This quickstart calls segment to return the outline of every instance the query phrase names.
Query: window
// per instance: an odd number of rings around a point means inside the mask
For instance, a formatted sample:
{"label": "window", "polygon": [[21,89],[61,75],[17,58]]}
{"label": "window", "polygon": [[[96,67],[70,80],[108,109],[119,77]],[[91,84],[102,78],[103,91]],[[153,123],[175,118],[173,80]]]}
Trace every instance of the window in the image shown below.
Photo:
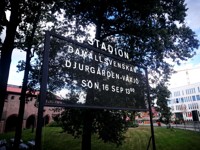
{"label": "window", "polygon": [[188,89],[186,89],[186,94],[190,94],[188,92]]}
{"label": "window", "polygon": [[11,96],[11,100],[13,100],[15,97],[16,96]]}
{"label": "window", "polygon": [[187,102],[191,101],[190,100],[189,96],[188,98],[187,96]]}
{"label": "window", "polygon": [[193,92],[196,93],[195,88],[193,88]]}
{"label": "window", "polygon": [[192,96],[192,100],[195,101],[196,101],[196,97],[194,96]]}
{"label": "window", "polygon": [[174,91],[174,97],[179,96],[180,96],[180,91],[176,91],[175,93]]}
{"label": "window", "polygon": [[[186,94],[191,94],[196,93],[195,88],[189,88],[191,89],[186,89]],[[200,90],[200,89],[199,88],[199,90]]]}
{"label": "window", "polygon": [[182,89],[182,95],[184,95],[184,91]]}
{"label": "window", "polygon": [[191,104],[188,104],[188,108],[191,109]]}
{"label": "window", "polygon": [[192,96],[189,97],[190,101],[192,101]]}
{"label": "window", "polygon": [[181,102],[184,102],[184,100],[185,99],[181,98]]}
{"label": "window", "polygon": [[196,95],[196,99],[199,100],[200,100],[200,95]]}

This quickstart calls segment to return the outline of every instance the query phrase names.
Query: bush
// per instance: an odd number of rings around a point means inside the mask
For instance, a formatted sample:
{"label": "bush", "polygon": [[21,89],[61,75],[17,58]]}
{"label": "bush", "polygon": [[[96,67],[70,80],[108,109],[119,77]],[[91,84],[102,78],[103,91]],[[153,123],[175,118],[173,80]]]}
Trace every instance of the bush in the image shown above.
{"label": "bush", "polygon": [[54,121],[50,123],[46,126],[49,127],[61,127],[61,124],[57,122]]}
{"label": "bush", "polygon": [[139,124],[137,122],[129,121],[127,124],[128,127],[133,127],[134,128],[139,127]]}

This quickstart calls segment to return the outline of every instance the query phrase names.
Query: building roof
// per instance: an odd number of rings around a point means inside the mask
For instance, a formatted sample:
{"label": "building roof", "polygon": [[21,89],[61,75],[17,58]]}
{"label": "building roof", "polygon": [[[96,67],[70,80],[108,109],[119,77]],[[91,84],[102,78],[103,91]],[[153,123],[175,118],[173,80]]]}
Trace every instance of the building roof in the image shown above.
{"label": "building roof", "polygon": [[[12,85],[8,84],[7,87],[7,92],[10,93],[21,94],[21,90],[22,90],[21,86]],[[40,93],[36,91],[35,92],[31,92],[31,95],[37,95]],[[26,94],[30,94],[27,90]]]}
{"label": "building roof", "polygon": [[7,88],[7,92],[17,93],[21,93],[21,87],[13,85],[8,85]]}

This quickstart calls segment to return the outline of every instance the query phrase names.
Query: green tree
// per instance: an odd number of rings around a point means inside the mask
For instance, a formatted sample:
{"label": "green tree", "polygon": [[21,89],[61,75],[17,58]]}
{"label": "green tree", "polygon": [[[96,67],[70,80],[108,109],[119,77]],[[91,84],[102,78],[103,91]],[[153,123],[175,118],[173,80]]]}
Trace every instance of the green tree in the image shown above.
{"label": "green tree", "polygon": [[156,110],[159,112],[160,112],[161,115],[159,120],[164,123],[167,124],[171,123],[170,122],[172,113],[170,111],[170,107],[168,107],[168,100],[169,102],[168,98],[170,97],[170,92],[164,83],[159,83],[155,89],[154,93],[156,96],[156,100],[157,100],[156,104],[157,104]]}
{"label": "green tree", "polygon": [[[20,33],[24,32],[23,35],[26,35],[24,39],[25,39],[23,42],[22,37],[17,44],[19,48],[25,50],[26,52],[26,60],[24,73],[24,77],[23,81],[21,94],[20,99],[20,104],[19,108],[17,124],[15,132],[15,134],[14,149],[19,149],[19,146],[22,133],[23,116],[24,116],[25,103],[27,102],[27,91],[29,90],[29,94],[30,93],[32,92],[28,87],[28,79],[29,71],[31,68],[31,58],[32,58],[34,54],[33,53],[35,52],[30,52],[35,50],[33,50],[34,40],[36,44],[36,39],[35,41],[34,37],[39,21],[40,16],[41,18],[41,13],[42,9],[41,3],[32,2],[26,9],[27,9],[27,14],[31,14],[33,15],[28,15],[23,18],[23,24],[22,22],[20,26],[21,30]],[[27,21],[27,20],[31,20],[32,21]],[[28,27],[28,23],[29,25],[29,30]]]}
{"label": "green tree", "polygon": [[[194,32],[187,26],[184,21],[187,9],[184,0],[173,0],[169,1],[165,0],[154,0],[150,2],[147,0],[124,1],[116,0],[118,1],[113,0],[107,1],[108,0],[78,1],[67,0],[63,8],[66,12],[67,19],[75,20],[79,26],[85,26],[92,23],[96,29],[96,35],[95,37],[101,40],[108,40],[114,38],[118,45],[130,52],[131,59],[134,64],[140,64],[146,66],[152,70],[155,70],[159,73],[157,77],[161,76],[168,78],[172,69],[171,65],[167,63],[165,58],[168,58],[175,62],[179,63],[180,60],[185,60],[192,57],[195,54],[194,49],[198,47],[199,44]],[[154,73],[154,80],[156,75]]]}
{"label": "green tree", "polygon": [[[34,47],[30,46],[35,44],[35,49],[37,44],[36,42],[36,38],[32,38],[31,35],[33,27],[34,22],[36,21],[35,18],[38,13],[38,11],[42,11],[37,7],[33,7],[37,4],[41,5],[43,7],[42,14],[39,18],[40,21],[40,32],[45,29],[42,25],[42,21],[44,24],[44,21],[48,22],[49,20],[47,16],[45,20],[44,18],[45,15],[48,16],[48,11],[51,7],[50,6],[54,7],[53,6],[53,1],[51,0],[46,0],[38,2],[39,1],[33,0],[35,1],[13,0],[2,0],[0,3],[0,8],[1,6],[0,13],[0,34],[3,35],[3,28],[5,31],[5,39],[0,41],[0,50],[1,54],[0,65],[0,119],[1,118],[3,110],[7,84],[10,66],[13,49],[18,48],[18,49],[26,51],[28,46],[31,51]],[[42,40],[40,36],[40,41]],[[32,39],[32,41],[29,40]]]}
{"label": "green tree", "polygon": [[[101,110],[93,110],[93,111],[85,109],[84,110],[76,109],[66,109],[62,114],[60,120],[62,124],[63,129],[74,136],[75,138],[79,138],[81,136],[89,136],[86,134],[90,134],[97,133],[99,139],[101,139],[105,142],[112,142],[117,144],[117,146],[121,145],[124,138],[125,138],[124,134],[127,129],[126,122],[124,118],[122,118],[122,114],[123,115],[125,116],[125,112],[121,111]],[[91,138],[86,141],[85,140],[87,139],[83,139],[82,144],[82,149],[87,148],[83,147],[85,143],[90,144],[86,146],[91,149]],[[92,124],[91,129],[88,125],[89,121],[91,121],[92,119]],[[91,130],[91,133],[87,132]],[[89,128],[90,129],[86,129],[84,128]]]}
{"label": "green tree", "polygon": [[[20,6],[20,1],[18,0],[14,1],[10,1],[10,3],[9,3],[6,1],[1,1],[1,7],[3,7],[3,9],[1,9],[1,20],[3,17],[3,22],[1,22],[1,27],[7,26],[6,27],[6,36],[1,46],[1,50],[0,69],[0,110],[0,118],[2,115],[3,110],[6,91],[8,78],[10,65],[11,61],[11,56],[14,46],[14,41],[16,33],[17,26],[19,25],[20,21],[20,17],[21,15],[19,10]],[[10,17],[9,21],[6,20],[5,15],[5,11],[8,10],[8,6],[11,11]],[[5,21],[5,25],[4,23]],[[1,31],[2,33],[2,30]]]}

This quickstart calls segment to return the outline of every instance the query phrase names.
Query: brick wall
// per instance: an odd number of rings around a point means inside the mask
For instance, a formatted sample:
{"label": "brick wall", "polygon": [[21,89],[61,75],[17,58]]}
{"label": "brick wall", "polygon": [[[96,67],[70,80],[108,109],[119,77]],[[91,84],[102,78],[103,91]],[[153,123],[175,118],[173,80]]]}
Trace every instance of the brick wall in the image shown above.
{"label": "brick wall", "polygon": [[[17,116],[19,109],[20,100],[19,99],[20,97],[19,92],[14,93],[9,91],[8,94],[7,99],[5,101],[3,113],[2,118],[0,122],[0,133],[4,132],[8,123],[7,121],[9,117]],[[25,106],[24,119],[23,124],[23,128],[26,128],[27,120],[30,116],[35,116],[35,122],[37,119],[38,108],[36,107],[35,106],[36,98],[33,98],[33,100],[26,103]],[[50,123],[53,119],[52,118],[52,114],[57,114],[60,112],[56,112],[52,111],[52,108],[48,107],[44,107],[44,112],[43,116],[48,116],[48,119]],[[11,121],[13,120],[11,119],[10,119]]]}

